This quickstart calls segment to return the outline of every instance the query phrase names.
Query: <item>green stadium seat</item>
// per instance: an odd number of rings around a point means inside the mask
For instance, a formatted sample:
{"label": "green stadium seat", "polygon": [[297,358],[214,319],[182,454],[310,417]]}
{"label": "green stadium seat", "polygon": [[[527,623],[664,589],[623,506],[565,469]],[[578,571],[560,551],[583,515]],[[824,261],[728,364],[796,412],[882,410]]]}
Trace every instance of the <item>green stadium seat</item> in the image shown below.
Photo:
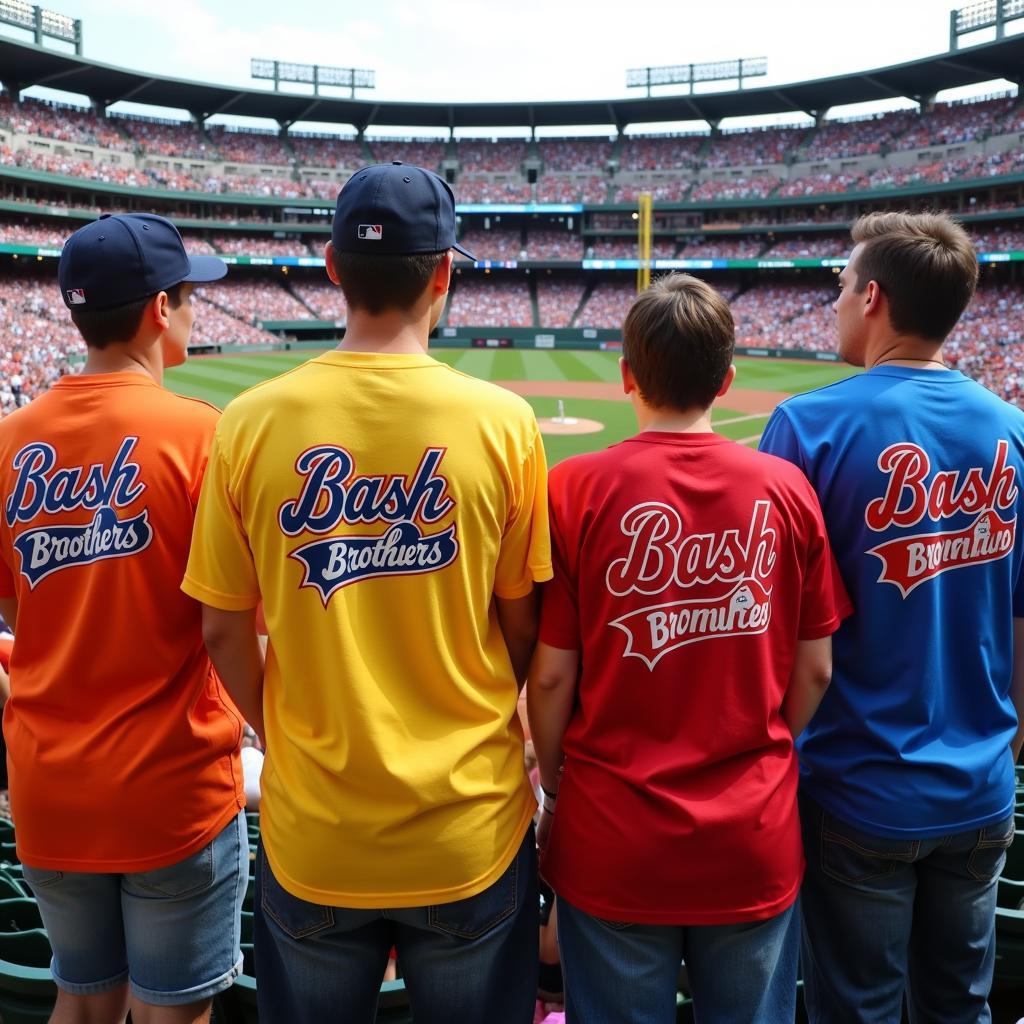
{"label": "green stadium seat", "polygon": [[24,896],[13,898],[0,898],[0,933],[11,933],[39,929],[43,927],[38,905],[35,900]]}
{"label": "green stadium seat", "polygon": [[1024,881],[1024,824],[1019,829],[1007,851],[1006,860],[1002,873],[1002,877],[1020,881]]}
{"label": "green stadium seat", "polygon": [[48,1021],[53,1008],[57,993],[48,968],[25,967],[0,960],[0,1019],[6,1024],[41,1024]]}
{"label": "green stadium seat", "polygon": [[1001,876],[998,882],[997,895],[997,906],[1015,910],[1024,908],[1024,881]]}
{"label": "green stadium seat", "polygon": [[994,982],[1000,986],[1024,986],[1024,911],[1004,905],[1003,881],[1000,880],[1000,903],[996,911],[996,949],[994,973]]}
{"label": "green stadium seat", "polygon": [[0,931],[0,959],[22,967],[49,968],[52,954],[48,938],[41,926],[21,931],[9,932]]}
{"label": "green stadium seat", "polygon": [[14,876],[6,869],[0,868],[0,899],[19,898],[32,898],[31,890],[22,878]]}

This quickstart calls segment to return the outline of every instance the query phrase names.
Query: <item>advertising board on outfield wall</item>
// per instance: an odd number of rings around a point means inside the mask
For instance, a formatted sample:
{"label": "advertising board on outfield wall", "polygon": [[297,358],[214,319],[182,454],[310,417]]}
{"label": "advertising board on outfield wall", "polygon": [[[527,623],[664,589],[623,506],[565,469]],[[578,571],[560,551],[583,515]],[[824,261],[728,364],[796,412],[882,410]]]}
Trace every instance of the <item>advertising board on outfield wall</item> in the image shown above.
{"label": "advertising board on outfield wall", "polygon": [[[846,265],[847,257],[832,257],[820,259],[798,258],[785,260],[771,259],[725,259],[719,258],[697,259],[655,259],[650,262],[651,269],[657,271],[684,270],[716,270],[755,269],[759,270],[841,268]],[[476,269],[517,269],[555,266],[588,271],[636,271],[646,262],[636,259],[584,259],[580,261],[480,260],[473,262],[461,261],[455,265],[457,269],[472,267]],[[248,266],[325,267],[324,257],[306,256],[254,256],[217,254],[228,265]],[[60,249],[0,242],[0,254],[45,258],[60,258]],[[1024,261],[1024,251],[978,253],[978,263],[1003,263]]]}

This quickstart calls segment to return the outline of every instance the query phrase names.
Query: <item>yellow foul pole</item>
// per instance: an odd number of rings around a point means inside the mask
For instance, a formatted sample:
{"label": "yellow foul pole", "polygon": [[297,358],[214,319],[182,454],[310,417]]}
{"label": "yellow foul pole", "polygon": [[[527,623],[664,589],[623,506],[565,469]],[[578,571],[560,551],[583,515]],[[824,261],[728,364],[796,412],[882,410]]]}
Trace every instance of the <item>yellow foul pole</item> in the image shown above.
{"label": "yellow foul pole", "polygon": [[637,293],[645,291],[650,285],[651,269],[652,217],[653,200],[651,193],[641,193],[638,198],[638,258],[640,262],[637,272]]}

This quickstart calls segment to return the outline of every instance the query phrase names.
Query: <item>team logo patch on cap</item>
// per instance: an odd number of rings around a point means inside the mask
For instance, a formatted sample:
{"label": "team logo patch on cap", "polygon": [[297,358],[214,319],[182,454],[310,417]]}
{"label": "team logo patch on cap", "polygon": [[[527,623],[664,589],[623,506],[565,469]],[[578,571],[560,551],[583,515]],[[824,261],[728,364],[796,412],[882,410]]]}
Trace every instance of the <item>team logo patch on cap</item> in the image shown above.
{"label": "team logo patch on cap", "polygon": [[359,224],[357,230],[358,238],[366,240],[382,240],[382,225],[378,224]]}
{"label": "team logo patch on cap", "polygon": [[70,289],[66,291],[68,302],[73,305],[86,303],[85,291],[82,289]]}

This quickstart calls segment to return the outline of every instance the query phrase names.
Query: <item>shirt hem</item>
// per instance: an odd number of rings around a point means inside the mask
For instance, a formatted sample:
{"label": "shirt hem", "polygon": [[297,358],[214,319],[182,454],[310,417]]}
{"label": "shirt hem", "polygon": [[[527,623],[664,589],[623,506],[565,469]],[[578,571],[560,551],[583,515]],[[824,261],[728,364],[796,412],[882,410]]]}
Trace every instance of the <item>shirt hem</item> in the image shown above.
{"label": "shirt hem", "polygon": [[[881,838],[900,839],[916,839],[927,840],[972,831],[1006,819],[1014,814],[1015,806],[1013,799],[1000,811],[962,822],[904,828],[887,826],[845,813],[829,801],[827,795],[823,798],[815,788],[801,779],[800,784],[801,790],[828,813],[854,828]],[[905,804],[893,804],[900,809],[905,809]]]}
{"label": "shirt hem", "polygon": [[786,910],[796,901],[802,883],[803,873],[802,867],[796,882],[784,896],[770,903],[724,910],[708,911],[696,911],[682,907],[645,911],[599,903],[550,877],[545,876],[558,896],[565,899],[575,907],[586,913],[604,920],[640,924],[687,926],[694,925],[724,925],[772,918]]}
{"label": "shirt hem", "polygon": [[21,862],[38,869],[86,873],[110,873],[129,874],[155,870],[175,864],[197,853],[211,842],[234,818],[244,807],[244,798],[235,792],[232,804],[198,837],[175,851],[140,859],[124,860],[100,860],[96,859],[80,860],[70,858],[39,856],[17,844],[17,852]]}
{"label": "shirt hem", "polygon": [[463,885],[440,890],[425,891],[414,893],[351,893],[310,888],[297,882],[284,871],[268,844],[264,841],[263,848],[277,881],[287,892],[307,902],[346,909],[393,909],[421,907],[449,903],[475,896],[491,886],[507,869],[516,855],[537,806],[528,797],[521,819],[512,832],[512,839],[489,871]]}

